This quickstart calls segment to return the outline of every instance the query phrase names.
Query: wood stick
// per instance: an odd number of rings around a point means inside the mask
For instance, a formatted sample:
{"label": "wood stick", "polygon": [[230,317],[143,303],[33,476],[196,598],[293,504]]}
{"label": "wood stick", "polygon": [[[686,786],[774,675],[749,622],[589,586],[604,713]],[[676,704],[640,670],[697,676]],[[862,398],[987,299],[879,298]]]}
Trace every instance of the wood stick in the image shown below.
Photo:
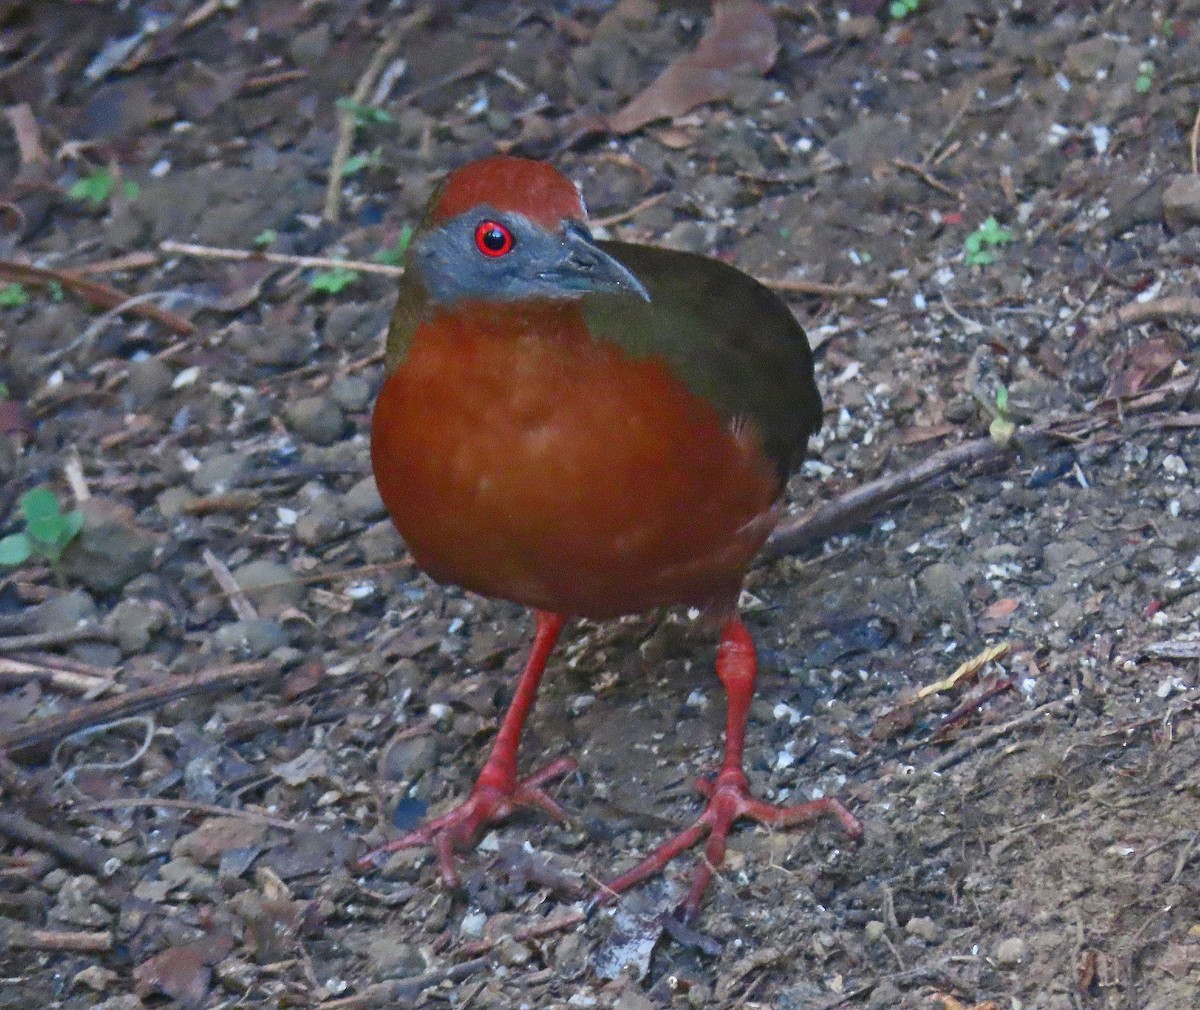
{"label": "wood stick", "polygon": [[179,699],[226,691],[261,680],[277,673],[279,668],[275,663],[266,660],[236,664],[192,676],[175,675],[165,682],[81,706],[73,710],[17,727],[0,734],[0,751],[18,751],[55,742],[82,729],[123,717],[157,708]]}
{"label": "wood stick", "polygon": [[369,986],[361,992],[351,996],[322,1002],[318,1006],[318,1010],[369,1010],[369,1008],[402,1006],[416,1000],[424,990],[443,981],[460,981],[489,967],[490,959],[483,957],[440,969],[434,969],[412,978],[390,980]]}
{"label": "wood stick", "polygon": [[61,670],[14,658],[0,658],[0,684],[20,684],[32,680],[47,683],[59,690],[82,694],[100,690],[109,686],[114,682],[110,679],[96,677],[65,670]]}
{"label": "wood stick", "polygon": [[90,640],[112,641],[114,637],[111,631],[98,624],[87,624],[82,626],[55,631],[12,636],[0,638],[0,654],[23,650],[44,648]]}
{"label": "wood stick", "polygon": [[203,551],[202,557],[220,588],[224,593],[238,619],[243,622],[257,619],[258,613],[255,607],[228,568],[207,546]]}
{"label": "wood stick", "polygon": [[1170,295],[1144,302],[1133,302],[1122,307],[1100,321],[1092,332],[1096,335],[1105,335],[1113,332],[1124,326],[1150,321],[1179,318],[1200,318],[1200,297],[1185,295]]}
{"label": "wood stick", "polygon": [[0,278],[15,282],[42,285],[56,283],[82,297],[95,306],[107,310],[115,309],[119,306],[130,315],[153,320],[161,324],[171,331],[182,336],[190,336],[196,332],[196,325],[176,314],[149,303],[130,304],[131,298],[127,293],[69,271],[39,267],[29,264],[0,259]]}
{"label": "wood stick", "polygon": [[328,257],[301,256],[264,251],[217,247],[166,240],[158,246],[163,252],[200,258],[221,259],[237,261],[255,260],[310,269],[348,269],[363,273],[371,273],[392,277],[401,277],[404,272],[402,267],[368,261],[345,260]]}
{"label": "wood stick", "polygon": [[113,946],[113,934],[107,930],[94,932],[33,929],[14,924],[9,927],[2,939],[12,948],[48,951],[52,952],[101,953],[111,950]]}
{"label": "wood stick", "polygon": [[855,489],[795,520],[780,525],[768,540],[763,552],[765,558],[772,559],[806,550],[833,536],[850,531],[901,497],[953,470],[972,465],[996,463],[1011,456],[1014,449],[999,444],[989,436],[956,445],[935,453],[896,473],[886,475]]}
{"label": "wood stick", "polygon": [[884,288],[854,283],[835,283],[812,281],[802,279],[770,278],[757,277],[757,280],[765,286],[777,292],[785,294],[800,294],[834,298],[840,297],[863,298],[874,298],[883,294]]}
{"label": "wood stick", "polygon": [[18,811],[0,811],[0,834],[11,840],[54,855],[64,862],[95,875],[102,875],[110,857],[103,849],[70,835],[60,833],[35,822]]}

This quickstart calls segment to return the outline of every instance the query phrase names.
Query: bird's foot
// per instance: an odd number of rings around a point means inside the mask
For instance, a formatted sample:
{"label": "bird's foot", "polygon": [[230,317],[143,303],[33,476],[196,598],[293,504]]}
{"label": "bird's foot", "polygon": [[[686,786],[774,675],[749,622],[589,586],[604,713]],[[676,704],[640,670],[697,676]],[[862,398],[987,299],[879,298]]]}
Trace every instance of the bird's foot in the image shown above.
{"label": "bird's foot", "polygon": [[504,820],[520,807],[535,807],[543,810],[556,820],[565,820],[565,812],[543,787],[547,783],[574,771],[578,764],[571,758],[560,758],[526,778],[518,780],[514,774],[485,766],[468,798],[447,812],[419,827],[374,849],[359,859],[359,868],[371,868],[380,856],[400,850],[431,844],[434,848],[441,877],[446,887],[455,888],[459,882],[454,852],[470,849],[477,841],[484,828]]}
{"label": "bird's foot", "polygon": [[810,822],[825,816],[836,818],[849,838],[858,839],[863,833],[863,824],[836,799],[824,798],[792,806],[777,806],[758,799],[751,795],[744,773],[738,769],[725,769],[715,779],[701,778],[695,786],[709,800],[706,809],[692,825],[659,846],[634,867],[608,883],[597,897],[600,901],[620,893],[663,869],[677,855],[708,836],[703,856],[681,909],[684,920],[689,921],[697,915],[703,895],[715,872],[723,862],[728,834],[733,824],[743,818],[774,826],[792,826]]}

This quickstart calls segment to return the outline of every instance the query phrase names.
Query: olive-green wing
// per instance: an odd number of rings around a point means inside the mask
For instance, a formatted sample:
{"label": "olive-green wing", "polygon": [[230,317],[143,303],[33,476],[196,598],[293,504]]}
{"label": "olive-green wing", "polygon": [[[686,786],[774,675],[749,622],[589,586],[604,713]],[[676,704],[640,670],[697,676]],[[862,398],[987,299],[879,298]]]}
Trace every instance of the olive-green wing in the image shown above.
{"label": "olive-green wing", "polygon": [[690,390],[710,401],[728,420],[750,419],[762,434],[765,450],[785,475],[802,457],[808,439],[821,426],[822,406],[814,378],[811,351],[804,331],[783,301],[761,283],[725,263],[695,254],[621,242],[604,241],[597,244],[627,266],[649,290],[650,302],[626,295],[600,294],[584,296],[583,309],[590,332],[598,339],[612,341],[636,356],[662,355]]}

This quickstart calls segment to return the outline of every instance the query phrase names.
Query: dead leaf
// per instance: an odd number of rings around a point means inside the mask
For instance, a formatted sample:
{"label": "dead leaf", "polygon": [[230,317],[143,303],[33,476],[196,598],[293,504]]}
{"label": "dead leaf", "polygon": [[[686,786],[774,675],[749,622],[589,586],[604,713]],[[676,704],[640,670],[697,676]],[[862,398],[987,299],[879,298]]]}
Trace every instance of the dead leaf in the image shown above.
{"label": "dead leaf", "polygon": [[186,857],[201,865],[217,865],[222,855],[230,850],[248,848],[258,844],[263,838],[267,829],[266,824],[243,818],[214,817],[206,821],[196,830],[178,839],[172,847],[172,857]]}
{"label": "dead leaf", "polygon": [[988,663],[1001,658],[1007,654],[1012,646],[1006,642],[985,649],[975,656],[961,664],[955,671],[946,678],[921,688],[918,693],[918,698],[923,699],[931,695],[949,690],[958,684],[961,680],[972,677]]}
{"label": "dead leaf", "polygon": [[322,778],[328,776],[328,766],[325,754],[315,749],[307,749],[294,759],[274,766],[272,771],[279,775],[287,785],[294,787],[302,785],[315,778]]}
{"label": "dead leaf", "polygon": [[232,948],[232,942],[226,934],[217,934],[187,943],[170,947],[155,955],[135,968],[133,973],[138,993],[143,997],[157,992],[176,1000],[186,1006],[199,1006],[208,994],[212,975],[210,966],[225,957]]}
{"label": "dead leaf", "polygon": [[1129,396],[1156,385],[1187,352],[1187,344],[1176,333],[1163,336],[1150,338],[1136,344],[1126,352],[1117,356],[1113,364],[1110,392],[1112,396]]}
{"label": "dead leaf", "polygon": [[999,599],[985,609],[982,615],[984,619],[995,621],[1011,616],[1019,607],[1020,601],[1016,598],[1008,597]]}
{"label": "dead leaf", "polygon": [[695,50],[673,61],[658,78],[610,119],[609,128],[616,133],[629,133],[654,120],[679,116],[700,105],[727,97],[732,90],[734,73],[755,71],[763,75],[773,67],[779,47],[775,22],[769,7],[755,0],[715,0],[713,17]]}

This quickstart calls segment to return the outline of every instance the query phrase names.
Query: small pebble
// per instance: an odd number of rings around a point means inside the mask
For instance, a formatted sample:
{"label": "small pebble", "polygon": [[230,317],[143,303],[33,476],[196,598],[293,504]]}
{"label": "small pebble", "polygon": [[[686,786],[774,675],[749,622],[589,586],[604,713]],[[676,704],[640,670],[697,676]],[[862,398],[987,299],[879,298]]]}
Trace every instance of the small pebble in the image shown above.
{"label": "small pebble", "polygon": [[1017,937],[1011,937],[1000,942],[996,949],[996,962],[1003,966],[1014,966],[1018,964],[1024,959],[1026,952],[1026,945],[1024,939]]}

